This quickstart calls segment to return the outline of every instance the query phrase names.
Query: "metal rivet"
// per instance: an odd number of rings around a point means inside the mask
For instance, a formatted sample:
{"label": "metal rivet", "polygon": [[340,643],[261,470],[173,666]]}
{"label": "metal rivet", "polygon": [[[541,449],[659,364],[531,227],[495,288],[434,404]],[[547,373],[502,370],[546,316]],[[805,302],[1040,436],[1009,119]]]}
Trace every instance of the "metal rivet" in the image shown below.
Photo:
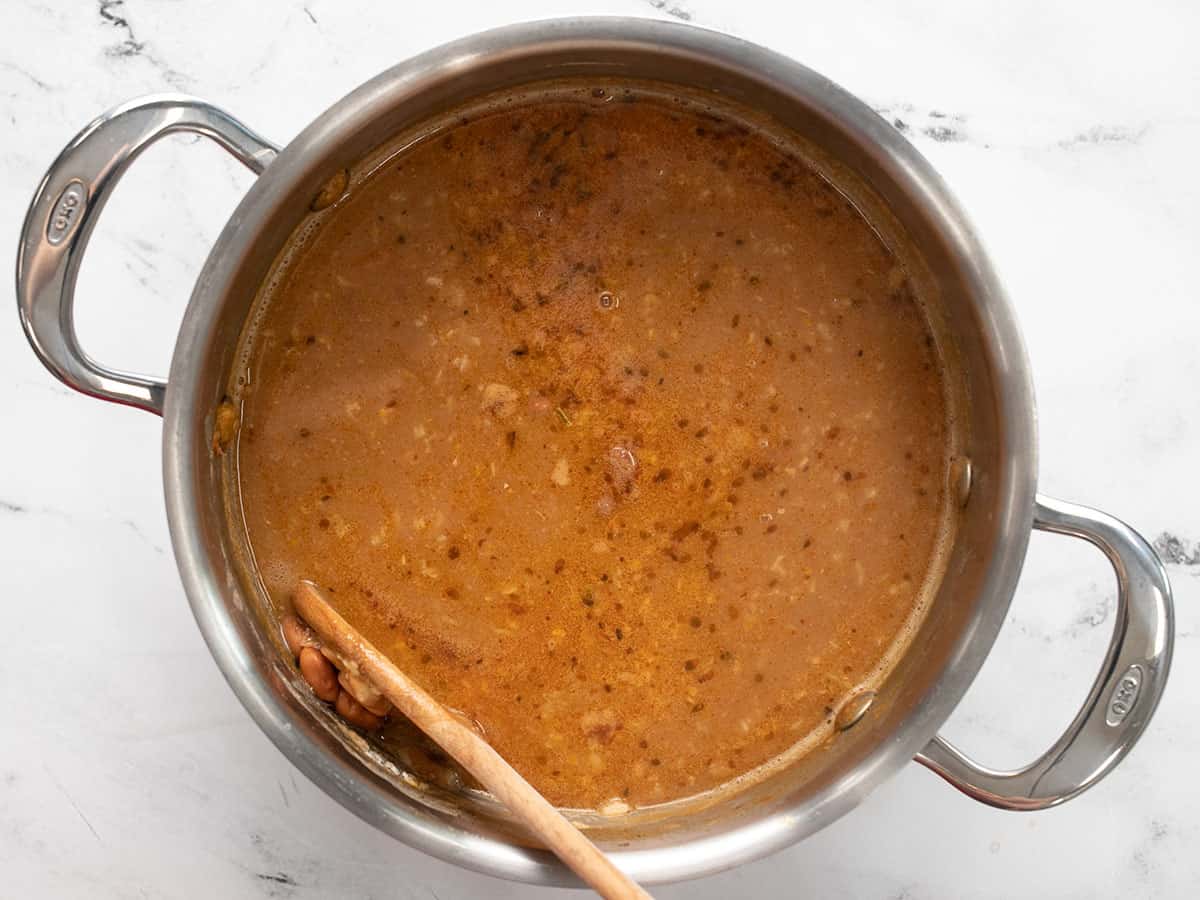
{"label": "metal rivet", "polygon": [[839,731],[846,731],[855,725],[861,720],[875,700],[877,695],[875,691],[868,690],[859,692],[850,697],[838,710],[835,720],[835,728]]}

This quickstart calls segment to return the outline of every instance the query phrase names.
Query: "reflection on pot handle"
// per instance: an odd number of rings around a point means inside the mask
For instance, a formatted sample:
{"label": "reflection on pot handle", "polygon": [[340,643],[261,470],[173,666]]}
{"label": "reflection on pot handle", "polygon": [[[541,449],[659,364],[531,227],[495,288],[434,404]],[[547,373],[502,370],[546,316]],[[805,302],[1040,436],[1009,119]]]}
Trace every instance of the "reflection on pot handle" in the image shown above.
{"label": "reflection on pot handle", "polygon": [[1110,772],[1138,740],[1156,708],[1168,677],[1174,637],[1174,617],[1171,591],[1163,566],[1149,544],[1128,525],[1102,512],[1041,496],[1037,497],[1034,528],[1086,539],[1107,555],[1119,581],[1115,630],[1102,667],[1085,703],[1062,737],[1035,762],[1016,771],[995,771],[979,765],[938,736],[915,758],[961,791],[985,803],[1009,810],[1035,810],[1057,805],[1083,792]]}
{"label": "reflection on pot handle", "polygon": [[222,111],[193,97],[163,94],[132,101],[112,109],[84,128],[59,155],[38,187],[23,225],[17,259],[17,288],[19,312],[28,339],[45,366],[67,385],[86,394],[162,414],[166,385],[164,380],[110,369],[92,360],[78,344],[73,317],[74,289],[78,271],[90,234],[110,193],[131,162],[148,146],[169,133],[196,132],[217,142],[258,175],[277,154],[277,148]]}

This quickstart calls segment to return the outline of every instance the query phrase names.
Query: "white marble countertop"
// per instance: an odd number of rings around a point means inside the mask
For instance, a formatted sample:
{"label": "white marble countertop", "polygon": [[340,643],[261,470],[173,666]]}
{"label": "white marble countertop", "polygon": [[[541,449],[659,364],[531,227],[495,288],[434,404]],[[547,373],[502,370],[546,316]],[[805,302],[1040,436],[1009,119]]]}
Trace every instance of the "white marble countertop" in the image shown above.
{"label": "white marble countertop", "polygon": [[[285,142],[328,104],[385,67],[445,40],[501,23],[565,14],[602,13],[683,18],[764,44],[818,69],[898,121],[956,190],[988,244],[1025,328],[1041,408],[1041,484],[1047,492],[1117,513],[1170,551],[1179,630],[1172,682],[1147,737],[1109,780],[1056,811],[1004,814],[965,799],[914,763],[852,813],[800,846],[711,879],[657,890],[659,897],[799,896],[829,898],[1194,897],[1200,887],[1200,698],[1196,692],[1200,586],[1200,352],[1200,305],[1194,272],[1200,239],[1200,54],[1200,7],[1190,2],[954,2],[775,4],[766,0],[458,1],[444,5],[328,0],[222,2],[5,0],[0,45],[0,232],[11,253],[28,197],[54,155],[77,130],[106,107],[148,91],[187,90],[225,107],[277,142]],[[0,596],[8,613],[0,638],[0,894],[16,897],[550,897],[553,893],[485,878],[429,858],[373,831],[314,788],[263,737],[223,682],[190,617],[170,551],[161,495],[158,419],[91,400],[59,386],[33,358],[12,310],[0,320],[0,547]],[[190,284],[212,241],[252,178],[216,148],[180,139],[157,145],[134,167],[106,211],[82,269],[78,316],[82,341],[96,357],[131,369],[165,372]],[[1064,539],[1037,535],[1009,621],[981,676],[944,730],[954,740],[997,767],[1024,762],[1041,751],[1070,719],[1094,675],[1110,633],[1115,584],[1100,555]]]}

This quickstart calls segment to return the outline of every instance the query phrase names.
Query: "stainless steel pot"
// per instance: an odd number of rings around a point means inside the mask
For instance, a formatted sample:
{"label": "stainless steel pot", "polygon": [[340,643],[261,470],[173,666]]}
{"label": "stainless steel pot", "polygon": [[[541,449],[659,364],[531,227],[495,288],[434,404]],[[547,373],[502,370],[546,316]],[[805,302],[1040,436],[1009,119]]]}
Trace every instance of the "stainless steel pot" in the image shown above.
{"label": "stainless steel pot", "polygon": [[[765,49],[695,27],[631,19],[578,19],[521,25],[480,34],[423,54],[372,79],[323,114],[282,150],[219,110],[194,98],[159,95],[119,106],[90,124],[62,152],[38,187],[23,228],[17,265],[19,311],[30,342],[50,372],[78,391],[163,415],[165,504],[178,565],[196,620],[221,670],[248,711],[280,750],[320,787],[359,816],[403,841],[456,864],[512,879],[545,884],[573,883],[572,876],[543,851],[525,848],[494,807],[427,796],[347,734],[302,691],[250,593],[237,576],[208,435],[253,297],[281,247],[330,173],[359,160],[403,128],[490,91],[561,76],[634,77],[712,91],[772,116],[845,165],[887,206],[918,248],[936,281],[960,354],[970,410],[969,495],[945,580],[910,651],[881,690],[868,716],[825,748],[719,806],[628,830],[598,830],[619,865],[643,882],[661,882],[711,873],[799,841],[855,806],[877,785],[913,758],[983,803],[1029,811],[1061,803],[1095,784],[1118,764],[1148,724],[1166,683],[1173,643],[1173,607],[1165,572],[1148,544],[1125,524],[1103,513],[1036,495],[1035,413],[1028,364],[1014,316],[975,234],[941,179],[907,141],[868,107],[816,73]],[[144,148],[165,134],[197,132],[219,143],[260,176],[227,223],[201,271],[184,317],[168,380],[124,373],[92,361],[77,343],[72,314],[75,277],[96,218],[124,170]],[[999,772],[977,764],[936,735],[994,645],[1017,582],[1032,527],[1085,539],[1100,549],[1114,566],[1119,586],[1115,632],[1093,687],[1066,733],[1039,759],[1017,771]]]}

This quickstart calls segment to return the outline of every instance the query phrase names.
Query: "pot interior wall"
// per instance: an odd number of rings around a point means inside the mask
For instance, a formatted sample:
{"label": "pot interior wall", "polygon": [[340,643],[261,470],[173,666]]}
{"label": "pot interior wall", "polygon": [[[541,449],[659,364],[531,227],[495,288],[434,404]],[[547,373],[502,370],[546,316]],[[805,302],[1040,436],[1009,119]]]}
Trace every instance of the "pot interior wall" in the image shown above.
{"label": "pot interior wall", "polygon": [[[218,660],[239,695],[279,746],[309,774],[335,780],[338,798],[386,830],[411,834],[412,818],[520,842],[520,833],[492,806],[421,791],[311,697],[282,653],[260,597],[243,578],[243,537],[228,527],[222,501],[221,459],[210,452],[212,412],[238,376],[236,348],[260,285],[312,198],[332,173],[353,166],[400,132],[485,93],[555,77],[627,77],[700,88],[773,117],[852,172],[918,248],[956,350],[974,479],[944,580],[918,635],[863,722],[804,759],[721,805],[632,827],[601,826],[595,833],[603,844],[641,851],[757,827],[775,831],[750,836],[764,851],[817,829],[847,809],[934,733],[973,676],[1003,620],[1027,539],[1032,499],[1032,408],[1019,343],[981,252],[939,180],[886,122],[813,73],[758,50],[753,68],[728,56],[704,59],[683,41],[637,41],[614,29],[611,39],[564,37],[523,49],[512,45],[488,56],[446,50],[419,58],[365,85],[310,126],[268,169],[232,219],[197,284],[174,364],[168,402],[188,411],[186,417],[167,415],[179,427],[180,475],[201,561],[213,575],[207,601],[220,608],[210,615],[193,593],[193,605]],[[248,692],[238,685],[241,678],[264,682],[269,691]],[[803,821],[783,824],[772,814],[799,810]]]}

